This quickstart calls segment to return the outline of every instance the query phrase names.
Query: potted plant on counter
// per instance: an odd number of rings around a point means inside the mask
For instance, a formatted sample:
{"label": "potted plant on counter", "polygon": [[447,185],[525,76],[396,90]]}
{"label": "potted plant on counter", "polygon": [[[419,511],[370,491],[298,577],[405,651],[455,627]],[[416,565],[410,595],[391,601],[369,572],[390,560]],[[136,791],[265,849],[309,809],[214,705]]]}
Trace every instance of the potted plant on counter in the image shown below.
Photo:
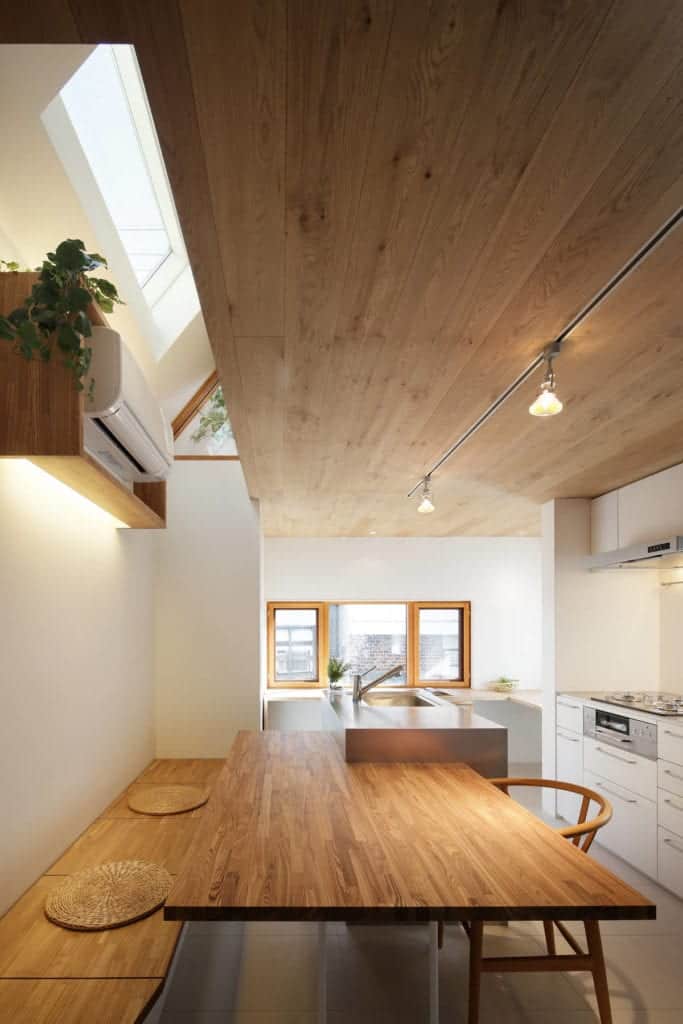
{"label": "potted plant on counter", "polygon": [[[0,316],[0,338],[14,343],[17,353],[28,361],[37,358],[46,363],[50,360],[55,347],[62,353],[64,365],[72,372],[77,390],[83,390],[83,380],[90,366],[92,349],[88,342],[94,329],[88,313],[94,303],[105,313],[112,313],[115,303],[121,303],[115,284],[105,278],[90,276],[98,268],[107,268],[106,260],[97,253],[86,253],[83,241],[69,238],[59,244],[54,251],[48,253],[37,273],[37,279],[21,305],[6,315]],[[20,269],[15,262],[0,261],[6,273],[16,273]]]}
{"label": "potted plant on counter", "polygon": [[329,658],[327,670],[328,678],[330,689],[342,689],[342,685],[341,681],[344,675],[348,672],[351,667],[349,663],[346,663],[341,659],[334,657]]}

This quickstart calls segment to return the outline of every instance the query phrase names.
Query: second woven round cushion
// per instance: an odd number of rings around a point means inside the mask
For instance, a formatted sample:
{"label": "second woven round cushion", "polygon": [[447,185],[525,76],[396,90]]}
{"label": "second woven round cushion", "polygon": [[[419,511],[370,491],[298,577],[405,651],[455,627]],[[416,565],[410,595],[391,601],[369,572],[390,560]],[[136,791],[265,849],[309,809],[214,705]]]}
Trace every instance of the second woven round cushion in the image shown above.
{"label": "second woven round cushion", "polygon": [[172,878],[164,868],[152,863],[140,861],[111,862],[81,871],[71,876],[49,893],[45,906],[45,914],[53,923],[69,929],[89,931],[120,927],[146,917],[163,905],[172,885]]}
{"label": "second woven round cushion", "polygon": [[207,802],[209,794],[206,789],[193,786],[168,785],[164,786],[145,786],[131,792],[128,796],[128,807],[136,813],[151,815],[164,815],[185,813],[197,808]]}

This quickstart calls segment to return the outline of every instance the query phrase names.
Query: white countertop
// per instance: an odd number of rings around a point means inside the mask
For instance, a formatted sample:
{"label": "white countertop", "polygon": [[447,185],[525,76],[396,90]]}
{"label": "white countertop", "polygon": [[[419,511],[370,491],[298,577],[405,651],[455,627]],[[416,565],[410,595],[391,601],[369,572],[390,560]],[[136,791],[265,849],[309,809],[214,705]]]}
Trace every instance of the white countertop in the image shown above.
{"label": "white countertop", "polygon": [[[542,709],[542,690],[515,690],[503,692],[478,688],[457,688],[442,690],[438,687],[433,687],[434,691],[443,699],[451,703],[468,705],[475,701],[507,701],[540,710]],[[319,700],[326,693],[326,689],[290,688],[267,689],[264,694],[264,702],[268,703],[278,701],[301,700]],[[430,689],[425,686],[421,689]]]}

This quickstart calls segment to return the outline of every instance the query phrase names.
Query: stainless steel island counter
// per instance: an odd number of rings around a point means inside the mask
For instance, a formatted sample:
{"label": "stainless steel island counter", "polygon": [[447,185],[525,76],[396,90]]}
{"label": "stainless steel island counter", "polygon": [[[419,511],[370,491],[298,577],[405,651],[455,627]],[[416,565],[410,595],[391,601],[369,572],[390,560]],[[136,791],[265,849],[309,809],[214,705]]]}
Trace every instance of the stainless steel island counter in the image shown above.
{"label": "stainless steel island counter", "polygon": [[[455,762],[466,763],[486,777],[498,777],[507,775],[507,729],[472,712],[471,708],[451,704],[423,691],[411,690],[385,690],[355,704],[350,694],[327,691],[323,699],[323,727],[336,735],[341,744],[347,762],[419,762],[424,763]],[[411,698],[415,703],[403,703]]]}

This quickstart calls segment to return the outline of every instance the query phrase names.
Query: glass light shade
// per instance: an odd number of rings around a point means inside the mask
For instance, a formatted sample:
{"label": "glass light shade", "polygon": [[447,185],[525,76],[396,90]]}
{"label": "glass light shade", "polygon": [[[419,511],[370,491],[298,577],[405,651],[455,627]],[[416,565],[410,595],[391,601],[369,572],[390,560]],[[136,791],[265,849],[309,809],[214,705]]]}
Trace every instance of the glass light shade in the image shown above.
{"label": "glass light shade", "polygon": [[552,389],[548,388],[542,386],[542,390],[533,403],[529,406],[529,413],[534,416],[539,417],[544,417],[553,416],[560,413],[563,408],[563,404]]}
{"label": "glass light shade", "polygon": [[417,510],[421,514],[429,514],[435,511],[435,506],[429,494],[425,493],[422,498]]}

